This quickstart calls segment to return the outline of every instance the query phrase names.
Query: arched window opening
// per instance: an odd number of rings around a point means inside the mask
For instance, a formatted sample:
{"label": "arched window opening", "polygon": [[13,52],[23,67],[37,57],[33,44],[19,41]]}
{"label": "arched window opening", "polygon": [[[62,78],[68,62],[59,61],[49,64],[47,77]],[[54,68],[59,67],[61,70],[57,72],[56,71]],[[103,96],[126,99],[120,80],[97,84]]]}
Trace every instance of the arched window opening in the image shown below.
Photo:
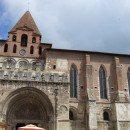
{"label": "arched window opening", "polygon": [[21,46],[27,46],[28,36],[25,34],[24,33],[21,37]]}
{"label": "arched window opening", "polygon": [[36,37],[33,37],[32,39],[32,43],[36,43]]}
{"label": "arched window opening", "polygon": [[129,95],[130,97],[130,67],[127,72],[128,84]]}
{"label": "arched window opening", "polygon": [[108,121],[110,120],[109,117],[108,111],[107,113],[106,110],[103,114],[103,120]]}
{"label": "arched window opening", "polygon": [[70,120],[74,120],[74,116],[72,111],[69,111],[69,118]]}
{"label": "arched window opening", "polygon": [[100,95],[101,99],[107,99],[107,95],[106,82],[106,77],[104,68],[101,66],[99,70],[99,74],[100,88]]}
{"label": "arched window opening", "polygon": [[30,54],[33,54],[34,52],[34,47],[32,45],[30,48]]}
{"label": "arched window opening", "polygon": [[13,47],[13,53],[16,53],[17,49],[17,46],[15,44]]}
{"label": "arched window opening", "polygon": [[12,40],[12,41],[16,41],[16,35],[13,35]]}
{"label": "arched window opening", "polygon": [[39,47],[39,55],[43,54],[42,53],[42,47]]}
{"label": "arched window opening", "polygon": [[5,44],[4,48],[4,52],[7,52],[8,50],[8,44]]}
{"label": "arched window opening", "polygon": [[75,66],[73,66],[75,65],[71,66],[70,71],[70,97],[74,97],[77,98],[77,71]]}

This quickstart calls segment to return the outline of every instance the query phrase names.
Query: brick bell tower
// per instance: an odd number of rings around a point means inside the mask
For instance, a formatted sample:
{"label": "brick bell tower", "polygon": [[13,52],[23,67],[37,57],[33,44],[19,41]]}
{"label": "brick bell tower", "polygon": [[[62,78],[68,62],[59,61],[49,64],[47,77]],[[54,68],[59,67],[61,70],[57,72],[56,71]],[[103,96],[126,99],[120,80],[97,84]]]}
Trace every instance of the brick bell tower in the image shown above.
{"label": "brick bell tower", "polygon": [[42,47],[40,47],[41,39],[41,34],[32,17],[31,13],[28,10],[20,19],[15,25],[8,33],[8,39],[3,49],[5,55],[7,56],[30,57],[39,57],[40,53],[41,55]]}

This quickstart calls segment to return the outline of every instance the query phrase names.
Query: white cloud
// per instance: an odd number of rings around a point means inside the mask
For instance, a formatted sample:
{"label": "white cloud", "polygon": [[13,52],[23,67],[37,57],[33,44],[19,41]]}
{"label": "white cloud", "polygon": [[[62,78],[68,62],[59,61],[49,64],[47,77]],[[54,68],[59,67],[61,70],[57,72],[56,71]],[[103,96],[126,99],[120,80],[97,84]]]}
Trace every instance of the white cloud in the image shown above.
{"label": "white cloud", "polygon": [[[111,52],[126,53],[130,53],[130,49],[128,49],[130,46],[130,18],[129,19],[130,13],[130,1],[128,0],[123,1],[121,0],[63,0],[65,1],[57,0],[30,0],[30,11],[39,28],[39,29],[43,36],[43,42],[49,42],[54,43],[53,46],[57,48],[61,48],[76,49],[85,50],[104,51]],[[6,13],[6,17],[10,17],[2,19],[12,20],[12,27],[16,22],[18,20],[28,8],[27,0],[20,0],[22,1],[14,0],[5,0],[1,2],[3,2],[5,7]]]}

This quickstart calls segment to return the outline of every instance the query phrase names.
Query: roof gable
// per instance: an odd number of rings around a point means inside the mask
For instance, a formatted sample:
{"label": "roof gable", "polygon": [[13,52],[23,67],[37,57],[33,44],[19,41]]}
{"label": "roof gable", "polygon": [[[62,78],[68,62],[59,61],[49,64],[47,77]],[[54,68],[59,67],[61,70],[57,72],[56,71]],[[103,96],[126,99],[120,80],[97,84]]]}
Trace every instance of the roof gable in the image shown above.
{"label": "roof gable", "polygon": [[35,23],[35,22],[32,17],[32,16],[28,10],[26,13],[25,11],[25,13],[15,25],[9,32],[10,33],[17,31],[18,29],[22,29],[23,28],[27,29],[28,32],[28,29],[33,31],[34,34],[41,35],[39,30],[38,29],[38,28]]}

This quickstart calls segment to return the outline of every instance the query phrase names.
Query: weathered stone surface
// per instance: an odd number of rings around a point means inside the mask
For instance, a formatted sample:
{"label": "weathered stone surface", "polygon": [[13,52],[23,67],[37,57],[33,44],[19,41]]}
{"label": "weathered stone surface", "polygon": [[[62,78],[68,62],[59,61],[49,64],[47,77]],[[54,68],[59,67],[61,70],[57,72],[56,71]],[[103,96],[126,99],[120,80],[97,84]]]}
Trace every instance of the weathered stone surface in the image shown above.
{"label": "weathered stone surface", "polygon": [[[0,40],[0,111],[0,123],[6,123],[9,130],[13,130],[22,123],[26,124],[33,123],[45,128],[47,130],[117,130],[130,130],[130,87],[129,83],[128,70],[130,66],[130,55],[113,54],[94,52],[81,51],[58,49],[51,48],[52,44],[45,43],[41,44],[41,34],[37,33],[37,27],[32,19],[31,14],[27,11],[22,18],[18,22],[16,29],[16,25],[13,30],[9,32],[9,36],[7,40],[2,41]],[[27,46],[22,46],[23,39],[22,38],[23,35],[27,36],[26,43],[27,41]],[[102,92],[101,83],[102,83],[105,90],[106,97],[101,97]],[[104,77],[99,75],[100,66],[104,69]],[[15,44],[17,48],[15,53],[14,49]],[[69,73],[71,69],[73,69],[73,73]],[[14,42],[13,36],[16,36]],[[33,46],[33,55],[31,50]],[[70,98],[71,91],[73,93]],[[26,18],[29,17],[29,22]],[[27,24],[23,26],[27,21]],[[32,22],[34,26],[32,28]],[[5,48],[7,44],[8,48]],[[69,84],[73,82],[73,85]]]}

